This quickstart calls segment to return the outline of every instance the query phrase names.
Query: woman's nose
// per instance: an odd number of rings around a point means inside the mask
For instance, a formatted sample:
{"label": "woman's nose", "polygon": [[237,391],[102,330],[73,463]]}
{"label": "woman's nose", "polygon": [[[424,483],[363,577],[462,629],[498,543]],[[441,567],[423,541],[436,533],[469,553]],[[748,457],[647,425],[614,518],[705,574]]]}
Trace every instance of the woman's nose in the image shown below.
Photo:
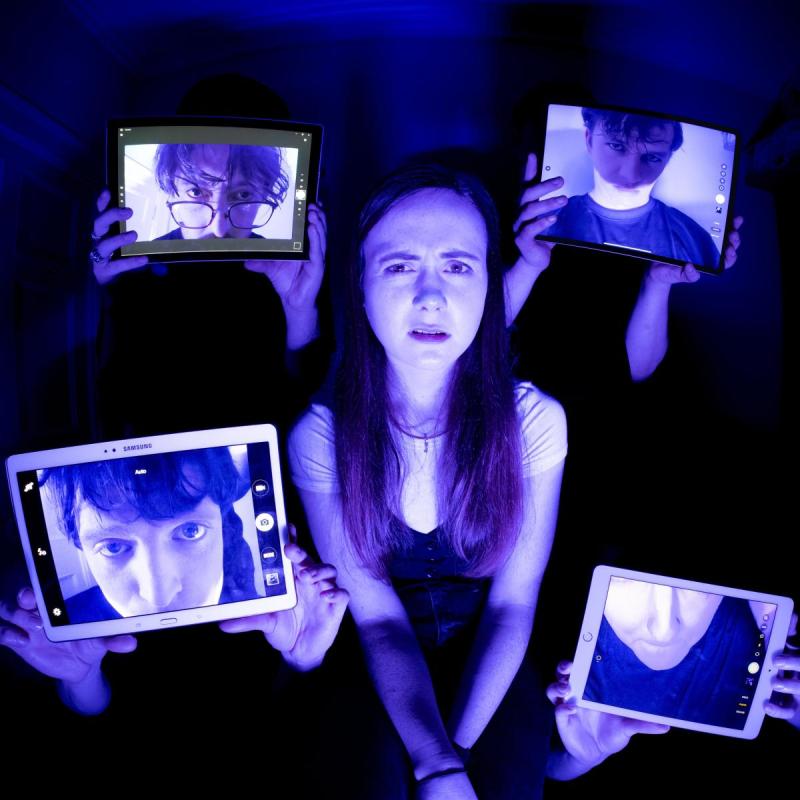
{"label": "woman's nose", "polygon": [[417,283],[414,301],[415,306],[423,310],[437,310],[441,308],[446,307],[447,303],[443,287],[440,278],[435,274],[426,272],[421,272]]}

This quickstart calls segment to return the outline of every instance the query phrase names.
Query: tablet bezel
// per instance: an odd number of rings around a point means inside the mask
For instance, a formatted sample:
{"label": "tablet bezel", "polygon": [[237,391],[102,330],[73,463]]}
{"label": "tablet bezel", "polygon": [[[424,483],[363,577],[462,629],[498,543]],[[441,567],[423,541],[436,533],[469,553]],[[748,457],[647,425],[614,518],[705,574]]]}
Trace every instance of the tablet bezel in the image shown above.
{"label": "tablet bezel", "polygon": [[[305,133],[311,134],[311,145],[304,208],[303,241],[301,250],[274,251],[266,253],[262,250],[238,250],[234,253],[222,251],[166,252],[149,253],[143,252],[123,254],[119,248],[111,255],[113,259],[125,259],[147,254],[153,263],[188,262],[213,262],[257,260],[308,260],[310,256],[310,244],[308,234],[308,216],[309,204],[317,202],[323,129],[320,124],[243,117],[198,116],[174,116],[170,117],[147,117],[117,118],[108,120],[106,134],[106,168],[107,184],[119,206],[121,186],[119,172],[120,128],[169,127],[211,127],[250,128]],[[123,233],[127,230],[125,221],[111,225],[109,234]],[[295,203],[295,198],[287,198],[284,202]]]}
{"label": "tablet bezel", "polygon": [[[289,539],[280,469],[277,431],[271,423],[119,440],[13,455],[6,460],[6,472],[25,559],[46,636],[50,640],[56,642],[122,634],[129,634],[257,615],[294,608],[297,601],[292,563],[283,551]],[[95,622],[53,625],[48,613],[34,558],[31,540],[27,528],[17,476],[19,472],[98,461],[121,459],[144,452],[148,455],[178,451],[251,444],[268,443],[272,473],[271,477],[286,593],[279,595],[176,611]]]}
{"label": "tablet bezel", "polygon": [[[771,679],[778,671],[773,662],[775,657],[783,652],[794,606],[791,598],[654,574],[603,565],[595,567],[570,678],[571,691],[577,705],[585,708],[692,730],[746,739],[756,738],[765,717],[764,706],[772,691]],[[611,577],[620,577],[738,598],[775,604],[777,608],[769,642],[744,728],[738,729],[701,723],[634,710],[583,699],[583,694],[588,677],[603,615]]]}
{"label": "tablet bezel", "polygon": [[[736,139],[732,159],[732,168],[729,172],[729,188],[727,200],[726,223],[722,239],[722,246],[716,268],[695,264],[696,268],[703,273],[718,276],[725,271],[725,251],[730,233],[734,230],[733,225],[736,187],[741,156],[741,138],[738,132],[734,129],[689,118],[641,109],[596,103],[586,103],[581,105],[565,102],[552,102],[547,105],[543,124],[544,136],[539,180],[543,181],[556,176],[545,175],[548,134],[547,125],[551,106],[559,106],[573,108],[586,108],[639,115],[697,126],[724,133],[732,134]],[[535,238],[544,241],[632,257],[640,260],[684,266],[687,262],[667,257],[654,258],[653,254],[640,252],[620,246],[570,239],[558,236],[549,236],[546,231]],[[549,197],[562,192],[556,190],[544,196]]]}

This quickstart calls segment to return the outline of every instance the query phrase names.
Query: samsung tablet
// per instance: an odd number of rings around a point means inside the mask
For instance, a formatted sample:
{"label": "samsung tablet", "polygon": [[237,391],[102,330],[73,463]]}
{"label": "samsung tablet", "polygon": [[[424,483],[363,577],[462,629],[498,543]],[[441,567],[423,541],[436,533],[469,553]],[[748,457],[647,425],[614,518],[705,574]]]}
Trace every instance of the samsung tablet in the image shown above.
{"label": "samsung tablet", "polygon": [[678,265],[691,263],[704,272],[719,273],[724,269],[724,246],[733,221],[733,194],[738,164],[738,137],[734,131],[722,127],[645,111],[607,107],[586,107],[551,104],[548,109],[541,179],[561,177],[564,185],[549,196],[566,194],[569,203],[557,212],[557,221],[539,237],[543,240],[618,253]]}
{"label": "samsung tablet", "polygon": [[284,554],[287,531],[275,428],[269,424],[100,443],[10,456],[5,465],[28,570],[47,638],[60,641],[143,631],[247,616],[291,608],[297,603],[291,563]]}
{"label": "samsung tablet", "polygon": [[674,726],[742,738],[755,738],[764,719],[764,706],[772,691],[770,679],[777,671],[771,662],[784,648],[794,602],[789,598],[599,565],[594,573],[570,682],[579,706]]}
{"label": "samsung tablet", "polygon": [[256,119],[209,117],[174,117],[110,120],[107,131],[107,180],[118,205],[132,208],[132,217],[118,225],[119,232],[137,231],[136,242],[123,246],[117,255],[128,256],[148,255],[153,262],[211,260],[216,261],[258,259],[275,260],[308,259],[307,206],[316,200],[322,133],[319,125]]}

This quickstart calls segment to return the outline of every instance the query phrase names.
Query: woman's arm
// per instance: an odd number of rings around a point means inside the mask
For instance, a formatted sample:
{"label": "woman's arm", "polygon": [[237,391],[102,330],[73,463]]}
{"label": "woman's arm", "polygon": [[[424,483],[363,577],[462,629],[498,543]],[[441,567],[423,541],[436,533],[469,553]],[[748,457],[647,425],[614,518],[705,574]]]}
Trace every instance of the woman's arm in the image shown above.
{"label": "woman's arm", "polygon": [[338,571],[338,583],[350,593],[350,608],[357,626],[363,647],[367,666],[379,696],[407,750],[417,779],[445,769],[463,766],[450,742],[438,708],[429,672],[414,632],[401,601],[391,586],[373,577],[355,561],[345,540],[339,495],[305,491],[301,490],[301,496],[314,541],[322,559],[335,565]]}
{"label": "woman's arm", "polygon": [[519,537],[507,561],[494,577],[487,602],[463,677],[449,726],[454,742],[464,748],[471,748],[487,726],[515,677],[527,649],[533,622],[539,588],[550,553],[556,523],[563,466],[562,462],[547,471],[525,481],[525,502],[523,522]]}

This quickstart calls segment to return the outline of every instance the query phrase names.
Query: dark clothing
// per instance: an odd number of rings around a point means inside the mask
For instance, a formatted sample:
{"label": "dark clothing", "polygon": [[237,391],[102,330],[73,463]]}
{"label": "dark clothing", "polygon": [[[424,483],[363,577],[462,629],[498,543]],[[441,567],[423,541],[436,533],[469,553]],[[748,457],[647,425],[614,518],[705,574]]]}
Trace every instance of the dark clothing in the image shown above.
{"label": "dark clothing", "polygon": [[[426,535],[409,529],[409,547],[395,555],[390,566],[391,580],[408,614],[428,666],[442,718],[447,722],[474,639],[491,580],[465,577],[466,563],[457,556],[437,529]],[[361,654],[351,649],[351,675],[343,669],[334,689],[326,694],[326,716],[346,722],[345,736],[328,738],[318,746],[313,772],[322,776],[318,790],[323,791],[330,775],[337,775],[338,795],[353,800],[406,800],[414,796],[412,771],[406,750],[363,668]],[[522,665],[503,700],[470,754],[469,778],[481,800],[534,800],[541,797],[552,729],[552,711],[537,672],[527,660]],[[331,654],[335,663],[345,651],[346,631]]]}
{"label": "dark clothing", "polygon": [[645,251],[656,257],[666,257],[710,268],[716,268],[721,255],[709,233],[687,215],[653,198],[645,205],[639,208],[627,210],[610,210],[596,203],[589,194],[572,196],[565,207],[558,212],[558,220],[545,232],[550,236],[556,236],[573,240],[630,247]]}
{"label": "dark clothing", "polygon": [[630,648],[618,638],[604,616],[602,621],[595,653],[602,660],[593,662],[584,692],[585,699],[640,711],[702,723],[743,729],[747,716],[736,713],[742,694],[753,693],[745,683],[749,677],[747,666],[752,660],[760,636],[747,600],[725,597],[720,604],[706,632],[677,666],[664,670],[653,670],[642,663]]}
{"label": "dark clothing", "polygon": [[485,602],[489,580],[463,577],[468,565],[455,554],[441,536],[438,528],[426,534],[411,530],[413,541],[411,548],[394,556],[390,568],[392,583],[404,606],[420,643],[426,651],[446,644],[459,633],[476,625]]}
{"label": "dark clothing", "polygon": [[246,271],[241,262],[155,264],[144,269],[122,274],[106,287],[99,337],[99,419],[103,438],[175,432],[236,425],[272,422],[285,430],[292,419],[306,407],[310,395],[321,383],[328,361],[327,343],[318,338],[296,355],[295,378],[287,369],[285,361],[286,326],[282,304],[266,275]]}

